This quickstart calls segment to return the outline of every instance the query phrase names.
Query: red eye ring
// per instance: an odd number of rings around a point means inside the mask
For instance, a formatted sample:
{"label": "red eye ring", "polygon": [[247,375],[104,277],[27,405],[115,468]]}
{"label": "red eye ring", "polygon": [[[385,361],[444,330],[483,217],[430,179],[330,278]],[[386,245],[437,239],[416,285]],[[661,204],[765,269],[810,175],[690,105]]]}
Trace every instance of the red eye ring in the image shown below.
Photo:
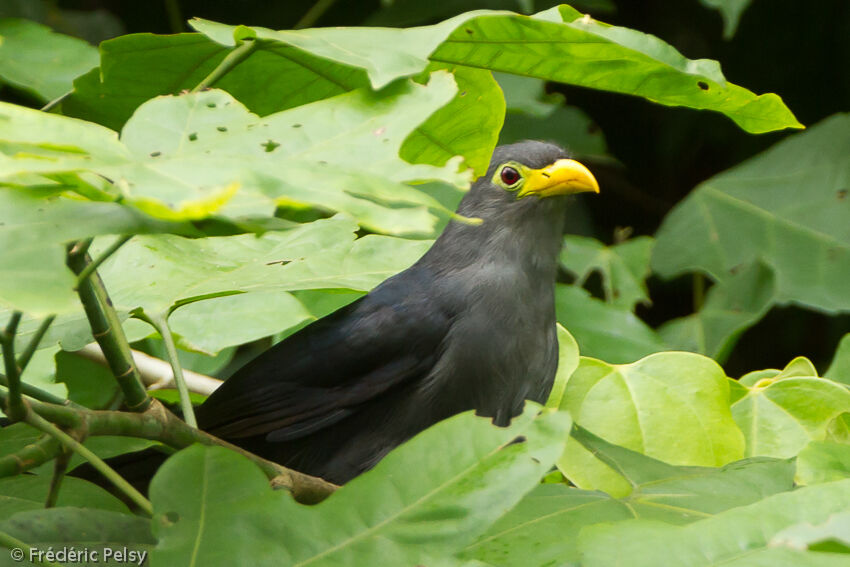
{"label": "red eye ring", "polygon": [[502,182],[509,186],[513,185],[519,181],[521,176],[517,170],[510,166],[506,166],[502,168],[500,175]]}

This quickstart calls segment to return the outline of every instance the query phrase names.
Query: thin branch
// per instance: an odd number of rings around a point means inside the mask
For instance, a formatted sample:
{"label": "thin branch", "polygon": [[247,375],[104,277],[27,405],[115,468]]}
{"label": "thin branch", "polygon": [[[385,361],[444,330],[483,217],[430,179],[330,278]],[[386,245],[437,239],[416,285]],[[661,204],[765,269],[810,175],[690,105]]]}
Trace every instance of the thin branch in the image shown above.
{"label": "thin branch", "polygon": [[47,497],[45,503],[45,508],[52,508],[56,505],[61,487],[72,453],[68,451],[62,451],[54,461],[54,468]]}
{"label": "thin branch", "polygon": [[17,475],[36,467],[56,457],[61,452],[61,447],[55,439],[49,436],[43,436],[34,443],[28,445],[16,452],[0,457],[0,478]]}
{"label": "thin branch", "polygon": [[142,510],[149,515],[153,514],[152,504],[139,492],[122,477],[89,449],[81,443],[33,411],[27,411],[25,418],[25,422],[32,426],[53,437],[66,448],[82,456],[97,470],[118,489],[126,495]]}
{"label": "thin branch", "polygon": [[239,46],[229,52],[216,68],[208,75],[195,87],[189,92],[196,93],[209,88],[213,85],[250,55],[257,46],[258,41],[246,38]]}
{"label": "thin branch", "polygon": [[84,267],[77,277],[77,287],[95,271],[98,267],[124,244],[131,239],[133,235],[126,235],[118,238],[99,256],[90,263]]}
{"label": "thin branch", "polygon": [[[39,554],[32,551],[37,551],[34,547],[24,542],[5,532],[0,531],[0,546],[13,550],[14,554],[16,549],[22,552],[20,563],[24,560],[29,561],[31,556],[34,562],[45,567],[62,567],[60,564],[40,559]],[[13,559],[16,557],[13,554]]]}
{"label": "thin branch", "polygon": [[50,315],[43,320],[24,350],[17,359],[17,365],[21,373],[23,372],[36,350],[42,340],[48,329],[55,319],[55,315]]}
{"label": "thin branch", "polygon": [[177,0],[165,0],[165,6],[168,17],[169,23],[172,33],[178,34],[184,31],[183,20],[179,4]]}
{"label": "thin branch", "polygon": [[[83,407],[71,401],[60,397],[25,382],[20,382],[21,390],[23,394],[37,400],[62,405],[68,405],[74,407]],[[8,389],[9,383],[5,374],[0,373],[0,384]]]}
{"label": "thin branch", "polygon": [[[171,365],[165,361],[138,350],[131,350],[132,357],[143,381],[148,390],[173,389],[177,388],[174,378],[174,374]],[[216,378],[188,370],[183,368],[184,377],[189,391],[207,396],[211,395],[223,382]],[[92,343],[75,352],[75,354],[102,365],[109,364],[102,351],[96,343]]]}
{"label": "thin branch", "polygon": [[8,417],[13,421],[19,421],[26,413],[26,408],[23,401],[20,377],[20,373],[14,353],[14,340],[21,317],[21,312],[14,311],[5,329],[0,334],[0,345],[2,352],[7,379],[7,385],[9,392],[5,408]]}
{"label": "thin branch", "polygon": [[186,382],[183,375],[182,367],[179,361],[178,355],[174,341],[173,336],[165,316],[161,314],[148,320],[157,330],[162,337],[173,373],[179,394],[181,407],[183,414],[183,418],[190,427],[197,428],[197,422]]}
{"label": "thin branch", "polygon": [[312,27],[325,12],[332,7],[336,0],[318,0],[300,19],[293,27],[292,29],[300,29]]}
{"label": "thin branch", "polygon": [[[79,283],[77,291],[86,313],[94,336],[108,360],[110,368],[124,395],[126,406],[132,411],[144,411],[151,402],[130,354],[130,348],[119,318],[111,302],[101,279],[96,271]],[[74,273],[81,274],[91,262],[87,254],[76,251],[77,244],[68,252],[67,263]]]}

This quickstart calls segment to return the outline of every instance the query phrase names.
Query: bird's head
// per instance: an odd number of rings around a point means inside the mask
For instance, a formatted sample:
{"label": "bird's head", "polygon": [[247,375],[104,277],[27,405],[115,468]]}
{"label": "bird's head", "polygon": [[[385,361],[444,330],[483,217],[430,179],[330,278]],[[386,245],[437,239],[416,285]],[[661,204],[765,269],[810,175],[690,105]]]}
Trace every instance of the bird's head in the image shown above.
{"label": "bird's head", "polygon": [[595,178],[585,166],[569,157],[568,153],[557,145],[536,141],[524,141],[518,143],[500,146],[495,149],[487,173],[477,180],[463,200],[458,210],[461,215],[486,221],[508,222],[513,218],[517,219],[563,208],[563,199],[551,199],[584,192],[599,193],[599,187]]}

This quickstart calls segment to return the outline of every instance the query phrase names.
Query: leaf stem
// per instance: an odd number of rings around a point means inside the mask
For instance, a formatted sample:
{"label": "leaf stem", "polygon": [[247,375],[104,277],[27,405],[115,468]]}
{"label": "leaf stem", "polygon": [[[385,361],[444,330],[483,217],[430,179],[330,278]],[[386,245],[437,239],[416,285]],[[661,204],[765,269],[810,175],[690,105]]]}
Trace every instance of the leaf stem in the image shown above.
{"label": "leaf stem", "polygon": [[[64,399],[25,382],[20,383],[22,394],[38,400],[55,404],[77,406],[73,402]],[[4,374],[0,373],[0,385],[9,388],[9,383],[7,378]]]}
{"label": "leaf stem", "polygon": [[[88,277],[79,281],[77,291],[86,313],[93,335],[99,344],[124,395],[126,406],[132,411],[144,411],[151,402],[132,357],[129,344],[125,335],[118,316],[97,271],[92,271]],[[68,266],[79,276],[92,261],[85,252],[78,251],[76,245],[70,249],[67,258]]]}
{"label": "leaf stem", "polygon": [[171,366],[175,382],[178,390],[183,417],[187,424],[194,428],[197,428],[197,423],[189,392],[180,362],[172,334],[165,315],[160,314],[152,318],[148,318],[149,322],[153,325],[162,337]]}
{"label": "leaf stem", "polygon": [[19,367],[14,354],[14,340],[22,314],[18,311],[14,311],[11,316],[7,325],[0,335],[0,345],[2,352],[7,379],[6,384],[9,390],[5,408],[7,415],[12,421],[20,421],[26,414],[26,408],[23,401]]}
{"label": "leaf stem", "polygon": [[332,7],[336,0],[318,0],[299,20],[293,27],[292,29],[302,29],[310,27],[329,9]]}
{"label": "leaf stem", "polygon": [[28,411],[24,421],[30,425],[53,437],[66,448],[82,456],[97,470],[118,489],[126,495],[142,510],[149,515],[153,515],[153,509],[151,503],[122,477],[95,454],[81,443],[33,411]]}
{"label": "leaf stem", "polygon": [[113,242],[103,253],[88,264],[83,269],[77,276],[77,288],[86,279],[107,259],[128,241],[132,238],[132,235],[129,235],[120,237]]}
{"label": "leaf stem", "polygon": [[62,451],[54,461],[54,468],[50,483],[49,490],[45,503],[45,508],[50,508],[55,507],[58,499],[59,493],[71,455],[69,451]]}
{"label": "leaf stem", "polygon": [[213,85],[250,55],[257,46],[258,42],[256,40],[245,38],[239,46],[230,51],[213,71],[209,74],[189,92],[196,93],[209,88]]}
{"label": "leaf stem", "polygon": [[24,350],[17,359],[17,364],[20,372],[23,372],[44,336],[46,332],[55,319],[55,315],[50,315],[43,320]]}

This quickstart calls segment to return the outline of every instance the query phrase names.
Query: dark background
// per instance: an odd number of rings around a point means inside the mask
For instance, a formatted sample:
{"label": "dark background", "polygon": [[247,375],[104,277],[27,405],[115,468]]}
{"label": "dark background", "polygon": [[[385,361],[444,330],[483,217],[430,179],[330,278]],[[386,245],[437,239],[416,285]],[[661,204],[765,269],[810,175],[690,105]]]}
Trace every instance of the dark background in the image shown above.
{"label": "dark background", "polygon": [[[809,126],[836,112],[850,110],[850,5],[846,0],[823,0],[807,3],[796,0],[754,0],[743,15],[734,38],[724,40],[721,15],[695,0],[602,1],[582,0],[571,5],[604,21],[657,35],[690,58],[718,59],[728,80],[758,93],[777,92],[802,123]],[[758,153],[789,134],[785,132],[750,136],[720,114],[659,106],[638,98],[562,85],[549,85],[548,89],[565,94],[567,102],[584,110],[604,132],[610,154],[620,163],[606,161],[591,165],[605,191],[597,199],[584,201],[590,234],[610,244],[618,227],[633,227],[633,234],[654,234],[666,212],[702,181]],[[311,26],[360,25],[424,25],[475,8],[522,10],[519,0],[397,1],[394,7],[384,8],[378,0],[301,1],[235,0],[72,0],[48,2],[0,0],[0,15],[23,15],[95,43],[119,34],[138,32],[171,33],[186,31],[185,19],[196,16],[232,24],[246,24],[281,29],[307,24]],[[826,367],[842,334],[850,330],[850,315],[831,316],[789,306],[775,309],[744,334],[726,365],[727,372],[734,377],[754,368],[782,367],[795,355],[809,356],[822,372]],[[691,276],[671,281],[649,280],[653,307],[639,307],[639,314],[652,325],[693,312]],[[533,8],[540,11],[556,3],[537,1]]]}

